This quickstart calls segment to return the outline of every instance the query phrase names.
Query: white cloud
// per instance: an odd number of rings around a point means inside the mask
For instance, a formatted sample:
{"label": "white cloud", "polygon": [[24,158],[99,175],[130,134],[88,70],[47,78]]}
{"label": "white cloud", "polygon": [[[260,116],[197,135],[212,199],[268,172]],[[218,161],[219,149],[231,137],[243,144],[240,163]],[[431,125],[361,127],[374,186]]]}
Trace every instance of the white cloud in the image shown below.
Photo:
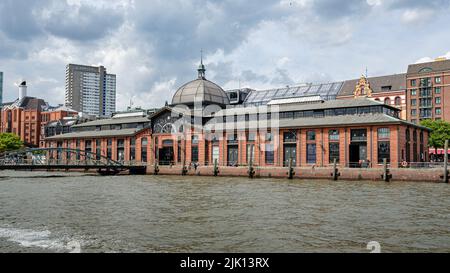
{"label": "white cloud", "polygon": [[409,9],[404,11],[401,18],[404,23],[415,23],[425,21],[432,17],[434,13],[434,10],[421,8],[422,9]]}

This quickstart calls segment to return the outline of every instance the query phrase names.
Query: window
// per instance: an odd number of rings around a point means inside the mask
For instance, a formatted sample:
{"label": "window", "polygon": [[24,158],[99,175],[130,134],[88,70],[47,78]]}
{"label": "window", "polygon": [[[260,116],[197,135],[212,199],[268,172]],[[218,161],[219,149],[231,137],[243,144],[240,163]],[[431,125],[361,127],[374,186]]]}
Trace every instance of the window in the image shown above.
{"label": "window", "polygon": [[272,141],[273,137],[272,133],[268,132],[267,134],[266,132],[265,139],[267,141]]}
{"label": "window", "polygon": [[199,142],[199,137],[197,135],[193,135],[192,138],[192,145],[197,145]]}
{"label": "window", "polygon": [[415,79],[414,79],[410,81],[411,86],[416,86],[417,83]]}
{"label": "window", "polygon": [[378,136],[379,141],[381,139],[389,139],[390,137],[390,129],[388,128],[380,128],[377,130]]}
{"label": "window", "polygon": [[378,163],[383,163],[383,159],[386,159],[388,163],[389,161],[390,163],[390,142],[388,141],[379,141],[378,144]]}
{"label": "window", "polygon": [[96,142],[96,160],[100,160],[101,156],[101,140],[97,139]]}
{"label": "window", "polygon": [[324,117],[324,111],[322,110],[318,110],[314,111],[314,116],[315,118],[319,118]]}
{"label": "window", "polygon": [[252,132],[249,132],[247,136],[247,141],[250,142],[254,142],[256,139],[256,133]]}
{"label": "window", "polygon": [[411,106],[416,106],[417,104],[417,100],[415,99],[411,99]]}
{"label": "window", "polygon": [[411,89],[411,96],[416,96],[417,93],[417,89]]}
{"label": "window", "polygon": [[436,115],[441,115],[442,111],[441,113],[441,108],[435,108],[435,111]]}
{"label": "window", "polygon": [[367,141],[367,130],[365,129],[352,129],[351,132],[351,141],[355,142],[362,141]]}
{"label": "window", "polygon": [[307,163],[310,164],[315,164],[316,162],[316,144],[307,144]]}
{"label": "window", "polygon": [[441,77],[435,77],[435,83],[440,84],[441,82]]}
{"label": "window", "polygon": [[382,86],[381,90],[382,88],[382,91],[391,91],[392,87],[393,86]]}
{"label": "window", "polygon": [[316,132],[314,131],[307,131],[307,140],[310,141],[315,141],[316,139]]}
{"label": "window", "polygon": [[415,109],[411,109],[411,116],[416,116],[417,114],[417,110]]}
{"label": "window", "polygon": [[441,87],[436,87],[435,90],[435,94],[441,94]]}
{"label": "window", "polygon": [[435,100],[436,105],[437,104],[441,104],[441,97],[436,97]]}
{"label": "window", "polygon": [[385,98],[384,103],[384,104],[389,105],[391,104],[390,98]]}
{"label": "window", "polygon": [[285,144],[286,143],[295,143],[296,141],[296,132],[294,131],[289,131],[291,132],[285,132],[283,135]]}
{"label": "window", "polygon": [[141,162],[147,162],[148,158],[147,160],[147,153],[148,139],[145,137],[141,139]]}
{"label": "window", "polygon": [[268,164],[273,164],[274,162],[274,145],[272,144],[266,144],[265,147],[265,163]]}
{"label": "window", "polygon": [[249,164],[251,159],[254,163],[255,157],[255,145],[253,144],[247,144],[247,161]]}
{"label": "window", "polygon": [[332,142],[334,143],[329,143],[329,162],[332,163],[334,162],[334,159],[336,159],[336,162],[339,163],[339,143],[337,142]]}
{"label": "window", "polygon": [[329,141],[339,141],[339,131],[337,130],[330,130],[329,133]]}
{"label": "window", "polygon": [[198,162],[198,157],[199,159],[198,155],[199,153],[198,149],[198,146],[192,146],[191,151],[191,161],[194,162]]}
{"label": "window", "polygon": [[395,100],[395,104],[396,106],[400,106],[401,104],[401,98],[400,97],[396,97]]}
{"label": "window", "polygon": [[131,138],[130,141],[129,154],[130,152],[130,161],[134,161],[136,158],[136,152],[135,150],[136,140],[135,138]]}
{"label": "window", "polygon": [[429,78],[421,78],[420,81],[420,86],[423,87],[427,87],[431,86],[432,82],[431,83],[431,78],[427,77]]}

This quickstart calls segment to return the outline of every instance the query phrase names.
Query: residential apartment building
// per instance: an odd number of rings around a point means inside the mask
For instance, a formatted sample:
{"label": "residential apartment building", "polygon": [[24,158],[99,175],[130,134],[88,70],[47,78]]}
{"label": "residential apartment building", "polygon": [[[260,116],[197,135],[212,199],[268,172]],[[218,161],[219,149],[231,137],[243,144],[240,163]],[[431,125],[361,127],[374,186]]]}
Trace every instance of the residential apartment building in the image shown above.
{"label": "residential apartment building", "polygon": [[99,117],[110,117],[116,110],[116,75],[106,73],[106,68],[102,66],[98,67],[81,65],[69,64],[66,68],[65,102],[65,105],[70,108],[82,113]]}
{"label": "residential apartment building", "polygon": [[420,121],[425,119],[442,120],[450,121],[450,60],[444,59],[437,59],[432,62],[409,65],[406,77],[407,79],[407,106],[408,112],[406,118],[414,123],[419,123]]}

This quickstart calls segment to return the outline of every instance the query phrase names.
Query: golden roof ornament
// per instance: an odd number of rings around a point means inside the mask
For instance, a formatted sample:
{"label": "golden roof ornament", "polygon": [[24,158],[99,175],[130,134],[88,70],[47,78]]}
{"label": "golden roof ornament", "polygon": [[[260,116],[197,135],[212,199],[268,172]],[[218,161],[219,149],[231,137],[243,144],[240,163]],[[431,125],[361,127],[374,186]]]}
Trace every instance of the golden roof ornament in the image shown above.
{"label": "golden roof ornament", "polygon": [[354,95],[355,98],[360,97],[372,97],[372,89],[370,88],[370,84],[366,77],[363,75],[362,75],[359,80],[355,88]]}

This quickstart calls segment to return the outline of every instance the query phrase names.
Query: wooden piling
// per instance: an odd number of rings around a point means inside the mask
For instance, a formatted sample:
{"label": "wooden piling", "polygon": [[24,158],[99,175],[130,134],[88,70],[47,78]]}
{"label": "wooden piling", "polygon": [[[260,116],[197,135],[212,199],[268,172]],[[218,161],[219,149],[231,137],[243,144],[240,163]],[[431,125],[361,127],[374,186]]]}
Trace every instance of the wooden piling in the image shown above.
{"label": "wooden piling", "polygon": [[448,183],[449,179],[448,174],[448,145],[449,141],[447,140],[445,140],[444,151],[444,164],[443,177],[443,181],[444,183]]}
{"label": "wooden piling", "polygon": [[388,167],[387,160],[385,157],[383,160],[383,173],[382,177],[383,181],[388,182],[390,182],[391,177],[392,179],[392,174],[391,176],[390,171]]}
{"label": "wooden piling", "polygon": [[219,173],[218,162],[216,158],[214,161],[214,168],[213,172],[214,176],[218,176]]}
{"label": "wooden piling", "polygon": [[158,163],[159,162],[155,161],[154,168],[154,175],[158,175],[159,173],[159,168]]}
{"label": "wooden piling", "polygon": [[295,174],[293,166],[293,160],[291,157],[289,160],[289,164],[288,168],[289,166],[288,175],[288,179],[293,179]]}
{"label": "wooden piling", "polygon": [[338,159],[334,158],[333,165],[333,171],[332,176],[334,181],[337,181],[339,176],[340,176],[339,169],[338,171],[337,164],[337,160]]}
{"label": "wooden piling", "polygon": [[253,161],[254,160],[250,159],[248,169],[248,174],[249,178],[254,178],[255,172],[253,165]]}

